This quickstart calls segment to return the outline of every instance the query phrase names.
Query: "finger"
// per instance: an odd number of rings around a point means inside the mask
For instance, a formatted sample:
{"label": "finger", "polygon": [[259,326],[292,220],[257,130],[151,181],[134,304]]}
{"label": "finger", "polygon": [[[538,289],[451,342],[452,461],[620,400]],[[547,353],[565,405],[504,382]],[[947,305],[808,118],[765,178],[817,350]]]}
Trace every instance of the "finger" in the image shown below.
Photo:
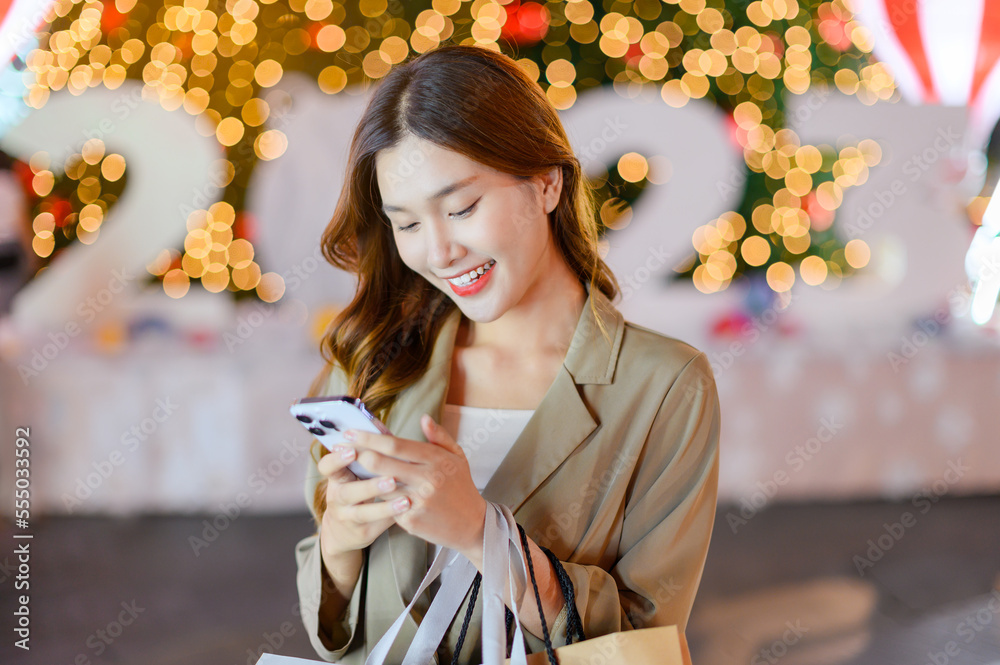
{"label": "finger", "polygon": [[[342,472],[347,466],[353,462],[356,456],[356,452],[352,447],[335,446],[336,449],[324,455],[317,464],[317,468],[320,474],[332,478],[343,480],[357,478],[354,474],[348,471],[351,477],[345,477]],[[350,452],[350,456],[346,458],[342,455],[346,452]]]}
{"label": "finger", "polygon": [[421,418],[421,427],[428,441],[446,449],[450,452],[457,454],[465,454],[462,449],[447,430],[433,419],[430,415],[425,413]]}
{"label": "finger", "polygon": [[342,522],[354,522],[360,524],[364,524],[395,517],[405,512],[410,508],[411,501],[405,496],[391,502],[367,503],[333,507],[335,517]]}
{"label": "finger", "polygon": [[418,482],[423,473],[424,465],[420,463],[411,463],[368,449],[358,449],[357,454],[358,463],[366,469],[380,477],[386,477],[390,476],[395,478],[397,485],[412,485]]}
{"label": "finger", "polygon": [[[338,490],[336,503],[343,505],[354,505],[380,498],[384,498],[389,495],[399,493],[398,485],[393,477],[379,477],[342,484]],[[384,480],[390,483],[385,486],[381,485]]]}
{"label": "finger", "polygon": [[386,456],[412,463],[427,463],[433,459],[434,450],[432,446],[427,446],[425,442],[420,442],[396,437],[392,435],[378,434],[356,430],[345,430],[345,439],[351,432],[354,438],[350,440],[350,445],[376,451]]}

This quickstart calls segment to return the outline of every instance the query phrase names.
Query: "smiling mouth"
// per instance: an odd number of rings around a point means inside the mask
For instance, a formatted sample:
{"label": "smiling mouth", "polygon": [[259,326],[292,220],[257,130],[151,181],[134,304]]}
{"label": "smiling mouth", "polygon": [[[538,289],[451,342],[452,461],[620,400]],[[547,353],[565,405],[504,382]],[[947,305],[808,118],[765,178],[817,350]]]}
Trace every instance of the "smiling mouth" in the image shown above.
{"label": "smiling mouth", "polygon": [[446,280],[447,281],[456,286],[463,286],[474,283],[480,279],[480,277],[493,268],[496,262],[492,259],[476,269],[469,272],[458,277]]}

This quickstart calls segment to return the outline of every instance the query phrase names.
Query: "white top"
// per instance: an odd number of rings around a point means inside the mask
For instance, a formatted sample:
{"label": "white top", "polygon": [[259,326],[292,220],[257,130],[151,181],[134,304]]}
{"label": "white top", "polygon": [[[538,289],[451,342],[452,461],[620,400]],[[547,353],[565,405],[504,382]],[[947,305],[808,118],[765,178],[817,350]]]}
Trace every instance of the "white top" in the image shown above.
{"label": "white top", "polygon": [[[455,439],[465,452],[470,465],[472,479],[478,490],[482,492],[528,422],[535,410],[531,409],[499,409],[449,404],[445,404],[440,423]],[[441,548],[437,544],[428,544],[428,569]],[[441,577],[430,584],[431,598],[440,587]],[[442,577],[450,571],[444,570]]]}

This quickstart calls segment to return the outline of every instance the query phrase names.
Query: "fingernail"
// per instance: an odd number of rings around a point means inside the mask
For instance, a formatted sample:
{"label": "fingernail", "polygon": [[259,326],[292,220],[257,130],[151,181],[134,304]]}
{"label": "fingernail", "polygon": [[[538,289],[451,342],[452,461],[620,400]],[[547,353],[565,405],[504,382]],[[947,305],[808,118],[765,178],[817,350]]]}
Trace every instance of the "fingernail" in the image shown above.
{"label": "fingernail", "polygon": [[343,435],[345,439],[350,440],[355,440],[355,432],[352,430],[346,430]]}
{"label": "fingernail", "polygon": [[379,480],[378,486],[381,490],[388,491],[394,489],[395,485],[394,477],[389,477]]}
{"label": "fingernail", "polygon": [[342,459],[348,460],[354,457],[355,451],[351,448],[345,448],[341,454]]}
{"label": "fingernail", "polygon": [[339,453],[343,450],[343,446],[339,445],[334,445],[332,449],[331,448],[331,452],[335,453]]}
{"label": "fingernail", "polygon": [[393,503],[393,508],[400,512],[407,509],[410,505],[408,497],[402,497]]}

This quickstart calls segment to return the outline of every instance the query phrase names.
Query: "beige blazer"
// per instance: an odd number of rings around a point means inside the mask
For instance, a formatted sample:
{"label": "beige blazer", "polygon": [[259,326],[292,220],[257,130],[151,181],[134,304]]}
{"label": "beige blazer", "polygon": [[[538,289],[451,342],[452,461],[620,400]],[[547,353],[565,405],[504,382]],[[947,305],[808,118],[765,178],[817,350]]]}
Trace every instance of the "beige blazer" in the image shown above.
{"label": "beige blazer", "polygon": [[[686,343],[626,321],[605,296],[597,290],[589,294],[561,369],[530,420],[482,493],[487,500],[507,505],[528,536],[557,555],[574,583],[576,603],[587,638],[635,628],[673,624],[684,630],[698,588],[711,535],[717,495],[720,412],[715,382],[706,355]],[[341,624],[321,630],[317,624],[322,564],[315,533],[296,544],[297,581],[302,619],[312,644],[324,660],[361,665],[374,645],[406,607],[430,565],[431,545],[393,524],[368,547],[358,583]],[[385,424],[396,436],[425,442],[418,420],[425,411],[439,422],[449,383],[452,353],[461,313],[456,307],[441,329],[426,373],[400,395]],[[430,602],[427,592],[415,604],[385,662],[399,665]],[[482,598],[477,601],[459,662],[479,665]],[[434,660],[443,665],[450,663],[471,593],[467,595]],[[566,645],[565,606],[549,630],[554,646]],[[325,394],[345,394],[347,383],[339,366],[331,375]],[[314,463],[310,461],[304,494],[309,507],[319,477]],[[595,298],[612,341],[608,344],[595,324],[589,299]],[[543,640],[524,630],[528,653],[544,651]]]}

